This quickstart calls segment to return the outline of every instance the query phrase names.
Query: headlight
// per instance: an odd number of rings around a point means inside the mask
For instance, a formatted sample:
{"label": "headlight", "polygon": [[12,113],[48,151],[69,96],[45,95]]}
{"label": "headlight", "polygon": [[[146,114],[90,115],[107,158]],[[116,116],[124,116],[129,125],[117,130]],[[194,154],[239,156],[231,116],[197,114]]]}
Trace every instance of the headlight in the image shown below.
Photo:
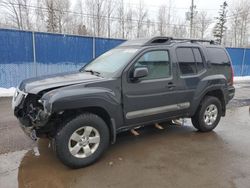
{"label": "headlight", "polygon": [[18,95],[18,91],[16,87],[13,97],[15,99]]}
{"label": "headlight", "polygon": [[16,106],[18,106],[27,95],[28,94],[21,91],[17,88],[16,89],[16,90],[12,99],[12,109],[14,110]]}

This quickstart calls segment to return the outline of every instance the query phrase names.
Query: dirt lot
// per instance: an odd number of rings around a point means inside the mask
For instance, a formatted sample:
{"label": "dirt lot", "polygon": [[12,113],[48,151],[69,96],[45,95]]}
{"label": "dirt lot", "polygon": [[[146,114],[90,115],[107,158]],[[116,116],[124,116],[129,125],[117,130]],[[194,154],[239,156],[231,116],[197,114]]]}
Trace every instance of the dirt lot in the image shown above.
{"label": "dirt lot", "polygon": [[18,126],[17,120],[13,116],[10,108],[11,98],[0,98],[0,187],[91,187],[89,188],[98,187],[158,187],[223,187],[227,188],[234,187],[249,187],[250,183],[250,113],[249,109],[250,101],[250,83],[236,85],[237,90],[235,99],[228,106],[227,116],[222,119],[219,125],[213,132],[207,133],[199,133],[192,127],[190,121],[186,120],[184,126],[174,126],[164,125],[165,130],[159,130],[152,126],[146,127],[139,130],[140,136],[133,136],[128,132],[119,135],[116,144],[111,146],[102,158],[95,164],[86,168],[75,170],[70,169],[61,164],[57,159],[52,151],[48,140],[39,140],[36,144],[27,138]]}

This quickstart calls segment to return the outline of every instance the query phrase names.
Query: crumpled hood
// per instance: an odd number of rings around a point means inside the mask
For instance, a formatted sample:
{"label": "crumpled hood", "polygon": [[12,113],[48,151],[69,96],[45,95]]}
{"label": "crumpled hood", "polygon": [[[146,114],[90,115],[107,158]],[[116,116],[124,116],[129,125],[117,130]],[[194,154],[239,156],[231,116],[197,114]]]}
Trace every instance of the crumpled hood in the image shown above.
{"label": "crumpled hood", "polygon": [[45,76],[38,77],[27,79],[22,81],[19,87],[20,90],[29,93],[37,94],[41,91],[54,88],[58,88],[63,86],[67,86],[76,84],[90,82],[99,81],[103,79],[103,78],[92,75],[89,73],[80,72],[76,71],[78,72],[73,72],[56,74]]}

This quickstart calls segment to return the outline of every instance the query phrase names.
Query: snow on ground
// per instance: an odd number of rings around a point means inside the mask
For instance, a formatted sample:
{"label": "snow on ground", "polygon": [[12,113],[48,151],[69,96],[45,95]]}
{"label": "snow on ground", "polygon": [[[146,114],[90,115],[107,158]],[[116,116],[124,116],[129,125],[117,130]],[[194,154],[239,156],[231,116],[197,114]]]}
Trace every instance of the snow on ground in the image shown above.
{"label": "snow on ground", "polygon": [[237,84],[237,82],[241,82],[250,81],[250,76],[241,76],[237,77],[238,76],[234,77],[234,80]]}
{"label": "snow on ground", "polygon": [[7,89],[5,88],[1,88],[0,86],[0,97],[4,97],[13,96],[15,91],[15,88],[13,87]]}

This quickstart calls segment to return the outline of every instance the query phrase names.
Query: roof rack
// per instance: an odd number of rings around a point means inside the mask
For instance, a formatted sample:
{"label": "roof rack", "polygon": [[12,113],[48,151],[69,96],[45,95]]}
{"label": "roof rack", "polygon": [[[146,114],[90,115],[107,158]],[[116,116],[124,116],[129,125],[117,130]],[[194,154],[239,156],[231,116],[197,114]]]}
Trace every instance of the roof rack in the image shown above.
{"label": "roof rack", "polygon": [[217,43],[213,40],[209,40],[199,39],[191,39],[181,38],[165,37],[156,37],[152,38],[145,43],[144,42],[144,46],[150,45],[161,44],[165,44],[174,43],[179,41],[180,42],[189,42],[191,43],[204,42],[215,45]]}
{"label": "roof rack", "polygon": [[216,42],[212,40],[196,39],[177,38],[169,37],[159,36],[149,39],[145,38],[132,40],[127,41],[121,44],[120,46],[144,46],[161,45],[169,45],[175,43],[182,43],[186,42],[195,43],[208,43],[212,45],[216,45],[217,44]]}
{"label": "roof rack", "polygon": [[173,38],[173,40],[178,41],[185,41],[193,43],[200,42],[206,42],[210,44],[216,44],[216,41],[212,40],[198,39],[193,39],[179,38]]}

